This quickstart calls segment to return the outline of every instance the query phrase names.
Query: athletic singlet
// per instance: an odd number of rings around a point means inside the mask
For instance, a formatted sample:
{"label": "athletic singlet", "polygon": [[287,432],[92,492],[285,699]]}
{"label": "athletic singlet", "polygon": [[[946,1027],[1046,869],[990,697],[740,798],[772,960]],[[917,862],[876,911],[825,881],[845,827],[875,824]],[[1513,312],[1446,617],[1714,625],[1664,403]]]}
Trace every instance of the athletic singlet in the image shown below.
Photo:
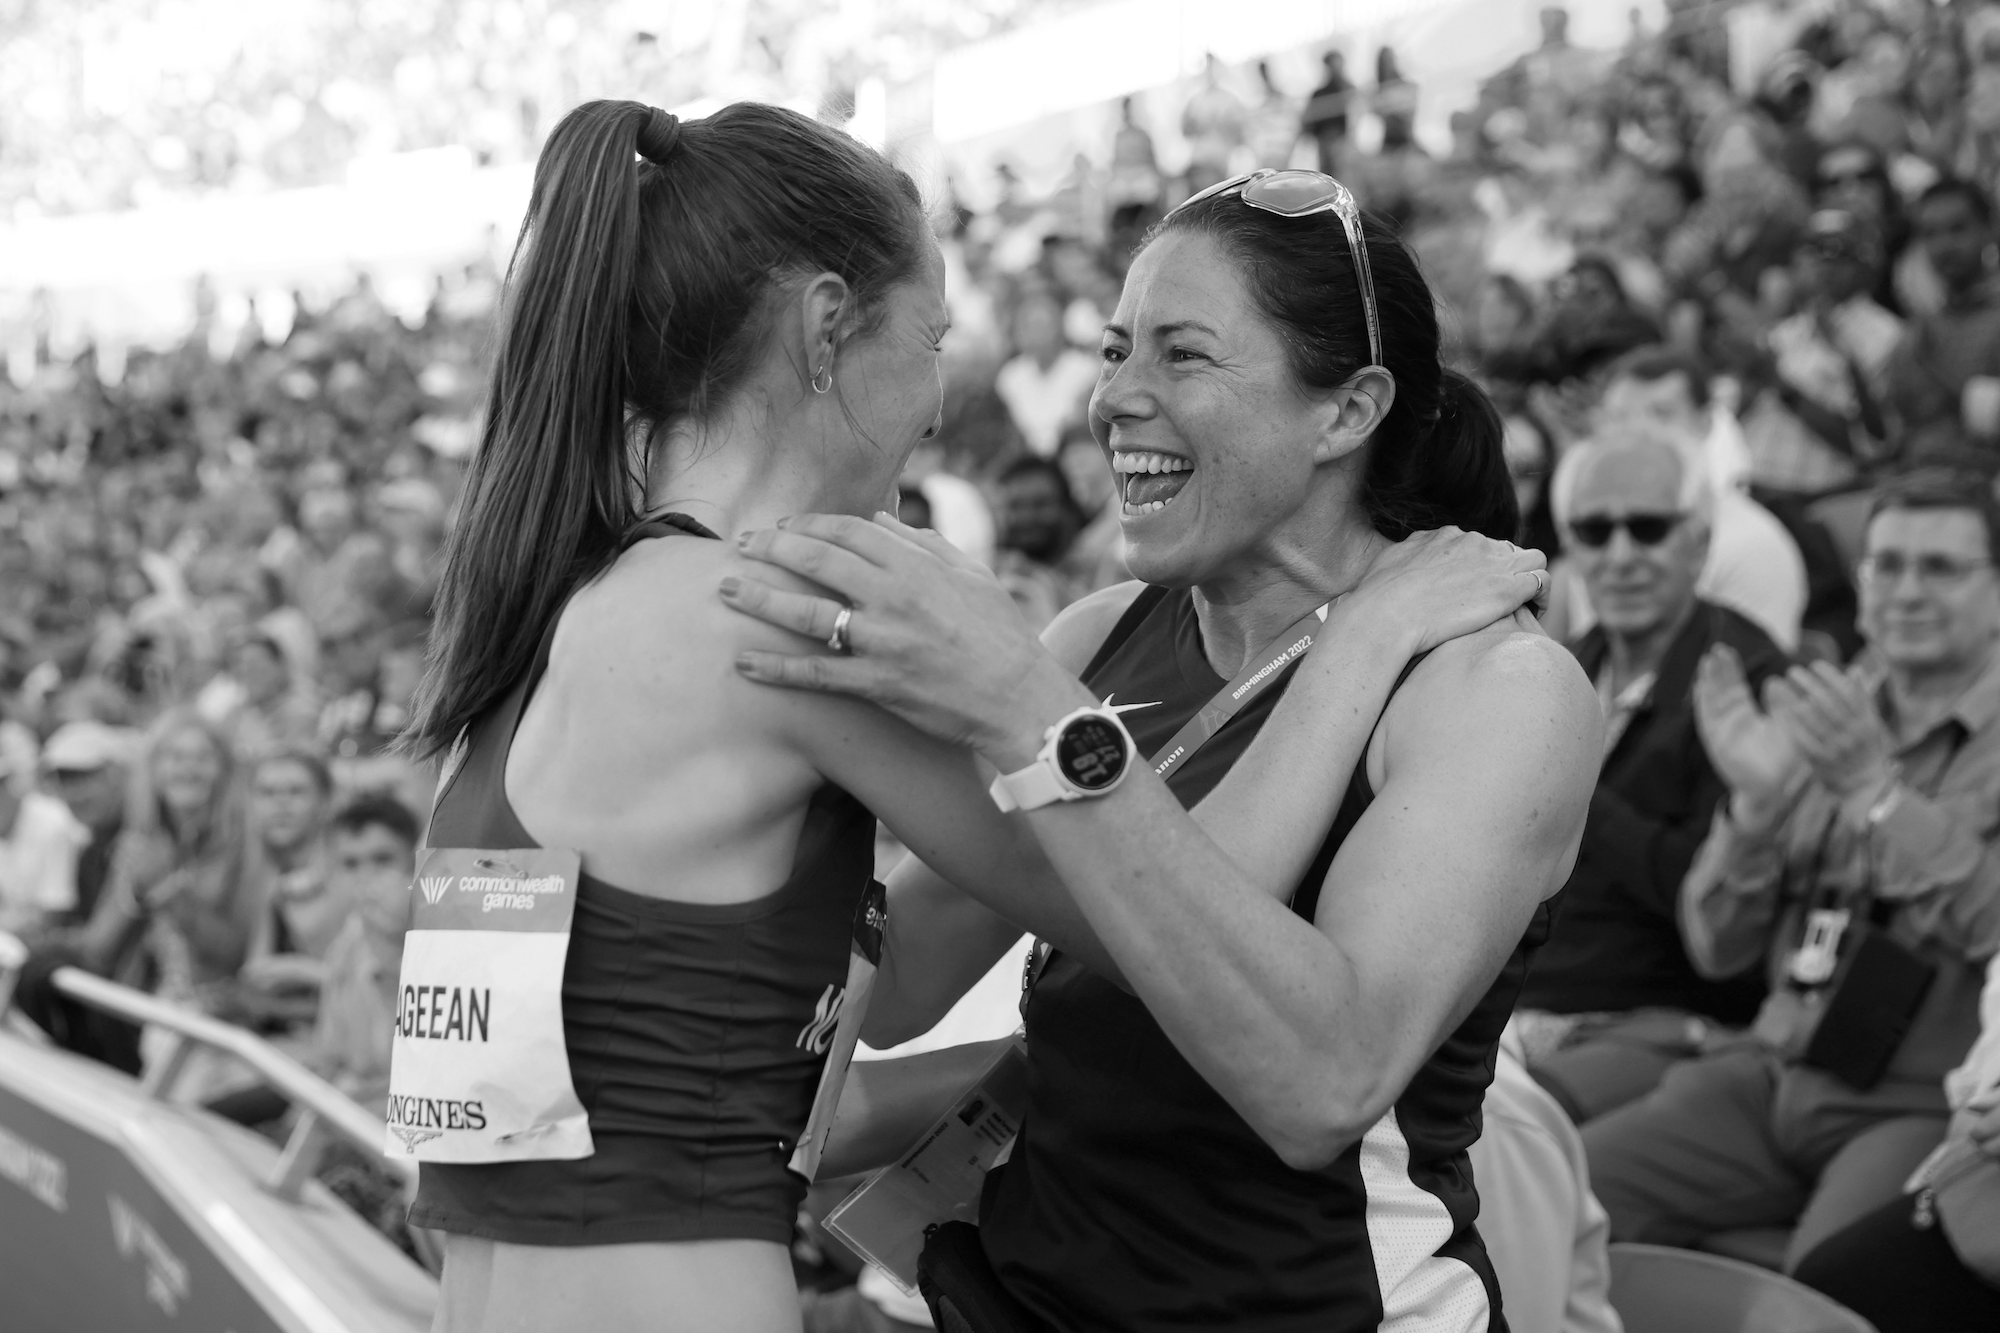
{"label": "athletic singlet", "polygon": [[[776,892],[748,903],[716,905],[668,901],[623,890],[581,874],[562,989],[565,1038],[574,1087],[589,1117],[596,1153],[581,1160],[468,1165],[422,1164],[412,1224],[524,1244],[569,1245],[735,1238],[789,1242],[805,1183],[784,1166],[806,1121],[826,1049],[822,1030],[845,985],[852,918],[872,873],[874,818],[854,797],[829,783],[814,794],[800,833],[791,875]],[[428,841],[432,846],[535,847],[503,791],[507,757],[519,719],[548,662],[553,622],[528,673],[501,704],[471,726],[466,754],[436,803]],[[694,521],[671,514],[635,529],[626,543],[680,532],[714,537]]]}
{"label": "athletic singlet", "polygon": [[[1415,1076],[1389,1113],[1332,1164],[1316,1171],[1291,1169],[1180,1055],[1139,1000],[1058,950],[1036,979],[1026,1007],[1031,1102],[1010,1161],[988,1178],[979,1235],[995,1271],[1019,1301],[1060,1333],[1228,1328],[1243,1333],[1357,1333],[1361,1330],[1504,1330],[1495,1277],[1473,1222],[1478,1206],[1466,1150],[1477,1137],[1498,1041],[1530,958],[1549,930],[1553,903],[1542,903],[1495,985]],[[1204,658],[1191,593],[1149,587],[1120,621],[1083,676],[1094,692],[1119,706],[1141,752],[1152,754],[1224,684]],[[1245,707],[1167,780],[1184,806],[1193,806],[1223,777],[1270,715],[1289,677]],[[1310,922],[1335,851],[1373,798],[1362,764],[1358,764],[1330,832],[1294,895],[1292,909]]]}

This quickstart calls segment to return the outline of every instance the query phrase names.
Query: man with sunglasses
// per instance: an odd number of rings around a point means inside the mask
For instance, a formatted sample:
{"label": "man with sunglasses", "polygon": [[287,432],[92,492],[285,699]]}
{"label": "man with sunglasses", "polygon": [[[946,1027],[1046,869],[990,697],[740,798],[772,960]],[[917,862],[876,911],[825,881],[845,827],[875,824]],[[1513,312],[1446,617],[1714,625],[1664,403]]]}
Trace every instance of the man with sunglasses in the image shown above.
{"label": "man with sunglasses", "polygon": [[[1741,444],[1730,439],[1735,422],[1711,404],[1708,371],[1695,357],[1657,343],[1635,349],[1612,364],[1595,412],[1593,428],[1597,440],[1636,443],[1678,452],[1686,462],[1709,477],[1712,504],[1708,552],[1696,590],[1703,598],[1745,615],[1788,652],[1796,650],[1809,598],[1808,571],[1798,543],[1776,516],[1741,489],[1727,473],[1730,453]],[[1559,465],[1554,488],[1558,500],[1568,486],[1569,464]]]}
{"label": "man with sunglasses", "polygon": [[1771,988],[1748,1040],[1671,1069],[1653,1093],[1584,1127],[1592,1180],[1619,1240],[1686,1245],[1723,1230],[1792,1226],[1788,1267],[1836,1230],[1889,1203],[1946,1130],[1943,1081],[1977,1037],[1984,962],[2000,949],[2000,580],[2000,510],[1978,480],[1921,474],[1887,485],[1874,496],[1860,575],[1860,626],[1869,651],[1854,668],[1796,667],[1755,694],[1728,646],[1711,648],[1695,674],[1695,711],[1707,752],[1729,791],[1682,887],[1679,918],[1691,961],[1704,978],[1769,977]]}
{"label": "man with sunglasses", "polygon": [[1696,586],[1709,549],[1712,496],[1696,455],[1636,442],[1582,445],[1557,518],[1599,620],[1572,648],[1597,687],[1607,723],[1603,764],[1564,908],[1524,987],[1516,1016],[1532,1073],[1580,1124],[1648,1093],[1672,1063],[1696,1053],[1714,1029],[1741,1026],[1753,1016],[1764,989],[1756,977],[1715,983],[1698,976],[1685,955],[1675,918],[1679,887],[1725,790],[1697,735],[1691,695],[1696,665],[1712,644],[1733,647],[1758,682],[1787,665],[1783,652],[1746,617],[1697,597]]}

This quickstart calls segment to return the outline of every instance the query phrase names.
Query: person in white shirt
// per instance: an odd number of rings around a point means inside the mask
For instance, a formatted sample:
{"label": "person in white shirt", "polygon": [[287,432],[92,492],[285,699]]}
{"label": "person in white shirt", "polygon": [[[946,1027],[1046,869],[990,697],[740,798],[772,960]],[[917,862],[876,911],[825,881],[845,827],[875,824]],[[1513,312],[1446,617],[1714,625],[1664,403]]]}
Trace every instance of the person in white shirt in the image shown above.
{"label": "person in white shirt", "polygon": [[[1710,549],[1696,587],[1697,596],[1741,613],[1766,631],[1787,653],[1797,652],[1809,593],[1804,559],[1795,540],[1776,516],[1734,485],[1716,481]],[[1661,345],[1630,352],[1613,366],[1600,401],[1592,433],[1601,441],[1649,443],[1680,450],[1686,459],[1704,461],[1713,429],[1706,375],[1692,358]],[[1564,633],[1578,637],[1595,621],[1579,588],[1558,587],[1556,595],[1572,601]],[[1558,467],[1553,483],[1558,506],[1575,477],[1573,449]]]}
{"label": "person in white shirt", "polygon": [[997,527],[992,510],[978,486],[946,469],[944,449],[935,439],[925,439],[912,451],[900,479],[900,487],[920,493],[929,507],[929,526],[967,555],[990,568],[994,564],[997,544]]}
{"label": "person in white shirt", "polygon": [[0,929],[19,936],[36,936],[54,917],[75,907],[77,861],[91,834],[60,799],[34,787],[39,748],[32,733],[18,723],[0,723]]}
{"label": "person in white shirt", "polygon": [[1580,1135],[1559,1103],[1531,1077],[1523,1062],[1519,1035],[1511,1023],[1501,1037],[1493,1081],[1484,1100],[1482,1134],[1469,1151],[1481,1192],[1480,1228],[1500,1284],[1510,1327],[1552,1333],[1621,1333],[1623,1323],[1609,1302],[1609,1218],[1590,1190],[1587,1161]]}
{"label": "person in white shirt", "polygon": [[1794,271],[1808,298],[1801,309],[1772,327],[1765,339],[1771,372],[1771,385],[1756,397],[1744,421],[1756,485],[1773,490],[1812,497],[1849,484],[1860,476],[1860,464],[1885,449],[1885,425],[1880,409],[1888,363],[1903,335],[1903,322],[1868,295],[1881,262],[1881,241],[1851,213],[1825,209],[1812,216],[1794,258]]}
{"label": "person in white shirt", "polygon": [[1050,458],[1057,452],[1065,425],[1082,418],[1084,405],[1099,376],[1100,358],[1068,344],[1063,333],[1063,312],[1054,295],[1039,290],[1022,296],[1012,323],[1017,355],[1002,367],[994,384],[1030,451],[1039,457]]}

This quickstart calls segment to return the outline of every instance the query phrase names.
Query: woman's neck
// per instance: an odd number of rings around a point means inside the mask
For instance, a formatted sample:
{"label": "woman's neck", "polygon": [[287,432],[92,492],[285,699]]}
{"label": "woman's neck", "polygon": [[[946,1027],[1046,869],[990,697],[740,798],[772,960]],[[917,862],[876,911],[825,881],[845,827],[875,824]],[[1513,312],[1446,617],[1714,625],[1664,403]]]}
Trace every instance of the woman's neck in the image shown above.
{"label": "woman's neck", "polygon": [[1285,630],[1321,605],[1355,588],[1378,553],[1390,543],[1358,516],[1318,530],[1337,533],[1336,540],[1312,545],[1279,537],[1256,550],[1254,567],[1205,580],[1194,589],[1194,601],[1205,655],[1213,669],[1225,679],[1233,678]]}
{"label": "woman's neck", "polygon": [[742,532],[769,527],[782,517],[829,508],[825,474],[814,462],[826,452],[811,442],[794,441],[768,410],[738,409],[703,427],[681,425],[671,428],[655,447],[645,496],[645,513],[678,512],[697,520],[726,540]]}

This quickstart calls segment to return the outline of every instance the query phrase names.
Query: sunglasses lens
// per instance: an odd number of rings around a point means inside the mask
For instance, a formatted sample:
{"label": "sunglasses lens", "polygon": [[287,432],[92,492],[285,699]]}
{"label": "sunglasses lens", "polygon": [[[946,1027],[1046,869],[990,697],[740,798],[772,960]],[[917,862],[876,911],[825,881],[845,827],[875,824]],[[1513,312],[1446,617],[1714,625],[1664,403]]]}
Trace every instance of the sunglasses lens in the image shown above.
{"label": "sunglasses lens", "polygon": [[1603,548],[1609,542],[1616,526],[1612,520],[1601,518],[1576,519],[1571,525],[1573,534],[1579,543],[1591,549]]}
{"label": "sunglasses lens", "polygon": [[1582,518],[1571,521],[1571,530],[1578,542],[1587,548],[1598,549],[1607,545],[1616,531],[1622,527],[1636,544],[1647,547],[1656,546],[1665,540],[1680,523],[1677,515],[1639,514],[1619,518],[1603,517]]}
{"label": "sunglasses lens", "polygon": [[1625,525],[1635,542],[1647,546],[1657,545],[1666,539],[1676,525],[1673,518],[1661,516],[1635,516],[1627,519]]}
{"label": "sunglasses lens", "polygon": [[1325,178],[1314,173],[1286,172],[1255,182],[1244,191],[1246,200],[1275,212],[1296,216],[1323,209],[1339,197],[1340,191]]}

